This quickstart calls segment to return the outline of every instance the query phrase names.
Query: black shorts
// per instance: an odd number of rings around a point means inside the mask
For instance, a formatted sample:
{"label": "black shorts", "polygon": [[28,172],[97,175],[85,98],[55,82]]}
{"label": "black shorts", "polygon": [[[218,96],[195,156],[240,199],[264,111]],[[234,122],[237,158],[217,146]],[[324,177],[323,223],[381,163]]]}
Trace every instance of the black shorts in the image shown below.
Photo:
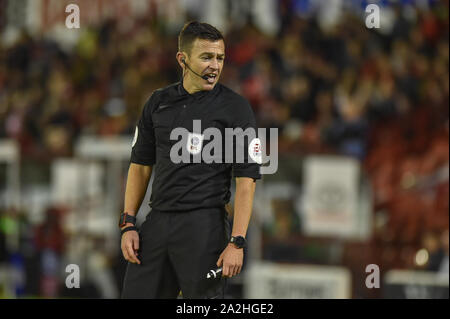
{"label": "black shorts", "polygon": [[223,298],[226,279],[205,279],[209,270],[217,268],[216,262],[228,243],[229,236],[231,231],[225,208],[210,208],[178,213],[151,211],[139,230],[140,242],[138,255],[141,265],[128,263],[121,298],[177,298],[181,290],[183,298]]}

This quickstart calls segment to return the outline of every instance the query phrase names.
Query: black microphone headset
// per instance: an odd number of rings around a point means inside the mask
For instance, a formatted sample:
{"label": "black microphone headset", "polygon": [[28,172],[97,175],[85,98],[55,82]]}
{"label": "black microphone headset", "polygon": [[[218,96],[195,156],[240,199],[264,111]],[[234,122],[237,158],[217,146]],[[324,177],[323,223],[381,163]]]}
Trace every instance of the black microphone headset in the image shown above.
{"label": "black microphone headset", "polygon": [[209,77],[207,75],[203,75],[203,76],[197,73],[191,69],[187,63],[186,63],[184,58],[181,59],[181,60],[184,65],[193,73],[199,77],[205,80],[207,80]]}

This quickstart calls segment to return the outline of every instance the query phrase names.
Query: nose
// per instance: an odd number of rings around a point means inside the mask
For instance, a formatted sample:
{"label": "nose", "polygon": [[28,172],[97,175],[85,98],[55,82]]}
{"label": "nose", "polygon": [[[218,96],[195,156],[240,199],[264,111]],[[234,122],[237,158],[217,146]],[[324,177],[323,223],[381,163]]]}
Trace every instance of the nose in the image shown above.
{"label": "nose", "polygon": [[213,58],[210,66],[210,67],[215,70],[218,70],[219,68],[219,63],[217,58],[214,59]]}

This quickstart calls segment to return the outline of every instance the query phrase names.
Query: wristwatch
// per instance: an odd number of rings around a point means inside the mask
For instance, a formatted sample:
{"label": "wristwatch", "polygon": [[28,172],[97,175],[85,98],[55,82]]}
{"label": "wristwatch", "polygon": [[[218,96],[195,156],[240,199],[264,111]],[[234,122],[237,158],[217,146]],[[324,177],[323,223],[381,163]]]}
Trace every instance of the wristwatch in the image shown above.
{"label": "wristwatch", "polygon": [[134,225],[136,224],[136,217],[125,212],[126,213],[121,213],[119,221],[119,226],[120,228],[125,226],[128,223],[130,223]]}
{"label": "wristwatch", "polygon": [[238,248],[243,248],[247,246],[247,243],[245,238],[241,236],[232,236],[229,242],[233,244]]}

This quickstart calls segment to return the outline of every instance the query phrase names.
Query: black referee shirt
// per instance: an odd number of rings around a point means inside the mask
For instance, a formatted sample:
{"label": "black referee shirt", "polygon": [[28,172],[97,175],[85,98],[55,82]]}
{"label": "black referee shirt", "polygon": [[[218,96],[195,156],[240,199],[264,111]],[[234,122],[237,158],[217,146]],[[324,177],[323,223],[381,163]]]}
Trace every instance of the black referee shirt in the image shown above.
{"label": "black referee shirt", "polygon": [[[224,159],[219,163],[205,163],[202,158],[201,163],[173,163],[170,157],[170,149],[178,140],[170,140],[170,132],[177,127],[182,127],[193,133],[193,120],[201,120],[201,131],[213,126],[221,131],[224,145],[225,141],[225,128],[252,128],[257,132],[254,114],[250,105],[247,100],[230,89],[217,83],[212,91],[201,91],[190,95],[184,88],[181,81],[165,88],[159,89],[154,92],[146,103],[136,129],[131,156],[131,163],[153,166],[154,177],[150,205],[154,210],[175,212],[192,210],[201,208],[222,207],[229,202],[231,194],[230,189],[231,177],[249,177],[255,179],[260,179],[259,164],[248,160],[248,147],[244,152],[244,163],[225,163]],[[208,140],[203,140],[203,147],[208,144]]]}

